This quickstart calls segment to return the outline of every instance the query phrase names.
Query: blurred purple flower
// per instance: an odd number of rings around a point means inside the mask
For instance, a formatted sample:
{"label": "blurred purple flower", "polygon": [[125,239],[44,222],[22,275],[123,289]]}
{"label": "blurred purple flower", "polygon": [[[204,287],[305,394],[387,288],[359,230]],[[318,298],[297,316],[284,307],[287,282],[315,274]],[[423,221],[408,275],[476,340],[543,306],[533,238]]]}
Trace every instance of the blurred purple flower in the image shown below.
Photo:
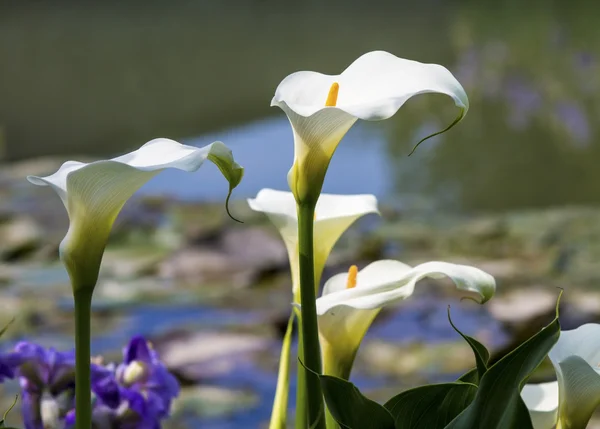
{"label": "blurred purple flower", "polygon": [[596,62],[596,58],[592,53],[588,52],[579,52],[574,55],[575,62],[575,66],[582,69],[588,69],[592,67]]}
{"label": "blurred purple flower", "polygon": [[566,101],[560,101],[555,107],[555,113],[557,118],[579,147],[585,147],[589,141],[591,136],[591,132],[586,112],[579,105],[574,102]]}
{"label": "blurred purple flower", "polygon": [[518,76],[510,76],[504,84],[506,101],[510,109],[508,119],[509,125],[516,129],[523,129],[527,127],[533,115],[538,112],[542,105],[542,98],[540,94],[531,83]]}
{"label": "blurred purple flower", "polygon": [[[94,427],[98,429],[160,429],[160,421],[168,417],[173,399],[179,394],[179,383],[159,359],[158,355],[144,338],[138,336],[133,338],[124,350],[122,363],[105,366],[91,362],[91,378],[94,404],[93,415]],[[74,396],[75,382],[75,357],[73,351],[59,352],[52,348],[46,349],[39,345],[27,342],[22,342],[17,344],[13,351],[0,356],[0,382],[17,376],[22,390],[22,415],[26,429],[36,429],[70,427],[75,424]]]}
{"label": "blurred purple flower", "polygon": [[458,80],[467,88],[472,88],[476,86],[478,77],[480,73],[480,59],[478,53],[474,48],[470,48],[460,54],[456,68],[456,75]]}
{"label": "blurred purple flower", "polygon": [[[157,354],[145,339],[139,336],[133,338],[123,351],[123,363],[106,367],[97,366],[92,372],[92,388],[95,400],[93,415],[94,426],[100,429],[159,429],[161,420],[168,417],[173,399],[179,394],[179,383],[159,359]],[[66,421],[67,428],[75,424],[75,411],[73,410],[67,414]]]}
{"label": "blurred purple flower", "polygon": [[15,347],[14,351],[6,354],[0,358],[0,381],[9,378],[18,377],[22,392],[22,414],[26,429],[45,429],[44,421],[50,418],[59,421],[64,415],[60,410],[59,403],[66,410],[72,407],[73,398],[75,357],[73,351],[67,352],[59,352],[52,348],[46,349],[39,345],[27,342],[20,342]]}
{"label": "blurred purple flower", "polygon": [[120,393],[132,404],[136,405],[138,413],[159,420],[168,416],[173,399],[179,394],[179,385],[176,379],[159,359],[158,355],[143,337],[137,336],[132,339],[123,352],[124,362],[115,369],[118,382],[124,387]]}

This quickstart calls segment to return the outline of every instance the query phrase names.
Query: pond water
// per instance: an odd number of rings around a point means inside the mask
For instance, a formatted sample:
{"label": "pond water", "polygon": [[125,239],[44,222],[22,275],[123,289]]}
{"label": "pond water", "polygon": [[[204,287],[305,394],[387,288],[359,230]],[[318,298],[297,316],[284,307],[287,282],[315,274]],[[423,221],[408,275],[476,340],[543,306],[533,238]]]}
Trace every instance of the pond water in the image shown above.
{"label": "pond water", "polygon": [[[245,176],[233,196],[237,198],[254,197],[261,188],[288,189],[287,174],[293,162],[293,145],[291,127],[283,114],[282,117],[261,120],[242,126],[184,141],[185,143],[198,146],[205,145],[217,140],[225,142],[233,151],[238,162],[245,167]],[[324,188],[324,192],[349,194],[371,193],[381,197],[389,196],[393,186],[390,182],[391,168],[385,149],[384,133],[376,127],[360,124],[351,130],[339,147],[331,163]],[[227,184],[216,167],[206,165],[210,168],[204,168],[193,176],[179,171],[166,171],[149,182],[141,189],[141,193],[164,195],[182,199],[221,201],[227,192]]]}
{"label": "pond water", "polygon": [[[427,142],[410,159],[406,156],[418,138],[449,123],[456,113],[450,100],[442,96],[426,95],[410,100],[395,118],[357,130],[344,141],[330,171],[326,189],[335,192],[371,192],[390,198],[397,197],[410,206],[466,211],[596,203],[600,202],[598,118],[600,113],[600,55],[593,2],[556,3],[536,2],[527,5],[527,13],[514,1],[488,2],[428,0],[408,5],[380,0],[353,3],[306,1],[289,6],[273,1],[235,1],[222,4],[187,2],[175,6],[162,2],[80,5],[70,2],[46,3],[6,2],[0,6],[0,57],[4,63],[0,83],[0,140],[6,160],[43,155],[112,155],[131,149],[156,136],[171,137],[202,144],[218,139],[230,144],[248,172],[238,195],[252,195],[261,187],[285,188],[285,175],[291,163],[291,135],[280,110],[268,107],[275,88],[285,75],[304,68],[337,74],[362,53],[382,48],[402,57],[443,64],[455,74],[470,96],[471,111],[461,124],[436,142]],[[150,188],[195,198],[218,198],[225,186],[213,175],[201,176],[196,181],[163,174]]]}

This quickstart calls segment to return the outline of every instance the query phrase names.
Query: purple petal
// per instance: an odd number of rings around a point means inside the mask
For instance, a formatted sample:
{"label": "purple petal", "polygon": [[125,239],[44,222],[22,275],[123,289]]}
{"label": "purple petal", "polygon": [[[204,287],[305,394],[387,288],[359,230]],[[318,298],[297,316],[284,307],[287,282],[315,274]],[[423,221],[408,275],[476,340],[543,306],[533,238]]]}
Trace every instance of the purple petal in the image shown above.
{"label": "purple petal", "polygon": [[119,386],[114,376],[113,372],[99,365],[91,364],[91,377],[92,389],[102,403],[109,407],[114,409],[118,407],[121,401],[121,398],[119,390]]}
{"label": "purple petal", "polygon": [[21,402],[21,408],[23,421],[26,429],[45,429],[41,418],[40,411],[40,403],[41,399],[39,394],[32,394],[26,391],[22,393]]}
{"label": "purple petal", "polygon": [[128,364],[135,360],[146,362],[152,362],[153,358],[153,354],[150,349],[148,343],[144,337],[140,336],[135,336],[130,340],[129,344],[125,347],[124,352],[124,362]]}
{"label": "purple petal", "polygon": [[166,369],[162,363],[154,367],[152,375],[148,381],[148,387],[160,394],[161,397],[169,401],[179,395],[180,389],[179,383],[175,377]]}
{"label": "purple petal", "polygon": [[65,419],[65,428],[68,428],[66,429],[73,427],[75,424],[75,409],[69,411],[66,416]]}
{"label": "purple petal", "polygon": [[7,363],[0,361],[0,383],[4,381],[6,379],[13,379],[15,375],[15,373],[14,368],[7,364]]}

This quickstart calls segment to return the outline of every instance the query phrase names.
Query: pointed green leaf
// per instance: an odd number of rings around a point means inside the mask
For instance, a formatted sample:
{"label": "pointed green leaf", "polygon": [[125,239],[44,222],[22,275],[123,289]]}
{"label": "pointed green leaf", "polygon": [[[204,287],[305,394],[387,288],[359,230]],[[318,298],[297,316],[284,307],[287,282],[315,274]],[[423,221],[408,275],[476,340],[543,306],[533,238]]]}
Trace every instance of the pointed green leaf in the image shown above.
{"label": "pointed green leaf", "polygon": [[556,315],[554,320],[537,334],[522,344],[488,369],[481,379],[477,393],[472,403],[455,419],[445,429],[471,429],[475,428],[498,429],[532,429],[532,423],[527,409],[520,396],[521,389],[530,375],[542,362],[559,338],[560,332],[560,324],[558,320],[558,304],[560,300],[560,295],[557,302]]}
{"label": "pointed green leaf", "polygon": [[278,374],[277,385],[269,429],[285,429],[287,422],[287,415],[289,388],[290,357],[291,349],[292,336],[295,317],[295,312],[292,310],[287,326],[282,345]]}
{"label": "pointed green leaf", "polygon": [[450,311],[450,306],[448,306],[448,320],[455,331],[464,338],[471,348],[475,356],[476,364],[476,372],[471,375],[471,371],[461,377],[460,381],[467,381],[465,380],[461,379],[469,374],[467,380],[472,382],[477,385],[487,370],[487,366],[490,355],[486,347],[474,338],[464,334],[456,327],[452,321]]}
{"label": "pointed green leaf", "polygon": [[395,429],[394,419],[386,409],[381,405],[365,397],[353,383],[333,376],[319,375],[325,400],[328,408],[331,414],[340,426],[344,429]]}
{"label": "pointed green leaf", "polygon": [[457,382],[453,383],[437,384],[418,387],[401,393],[388,401],[384,406],[390,413],[394,419],[396,429],[443,429],[473,401],[478,388],[472,384]]}

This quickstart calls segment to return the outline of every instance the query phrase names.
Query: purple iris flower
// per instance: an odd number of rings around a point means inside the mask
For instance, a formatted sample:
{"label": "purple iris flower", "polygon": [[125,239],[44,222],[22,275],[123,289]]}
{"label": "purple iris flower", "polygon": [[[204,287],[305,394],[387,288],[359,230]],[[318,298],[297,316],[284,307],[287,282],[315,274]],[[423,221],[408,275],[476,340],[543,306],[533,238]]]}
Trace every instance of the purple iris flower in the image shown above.
{"label": "purple iris flower", "polygon": [[141,393],[154,408],[161,419],[168,415],[172,401],[179,393],[179,384],[176,379],[167,369],[149,343],[142,337],[136,335],[124,349],[124,362],[116,368],[117,378],[121,384],[126,386],[129,391]]}
{"label": "purple iris flower", "polygon": [[[143,338],[138,336],[132,339],[123,352],[124,358],[122,363],[104,366],[96,363],[91,363],[91,378],[94,407],[93,412],[93,425],[95,429],[160,429],[160,422],[168,417],[173,399],[179,394],[179,385],[175,378],[167,369],[149,343]],[[0,356],[0,383],[8,378],[18,378],[22,391],[21,399],[23,420],[27,429],[37,429],[67,427],[72,427],[75,422],[74,397],[75,387],[75,355],[73,351],[59,352],[52,348],[46,349],[39,345],[27,342],[21,342],[16,345],[14,351]]]}
{"label": "purple iris flower", "polygon": [[[93,415],[94,427],[100,429],[160,429],[160,421],[168,417],[173,399],[179,394],[179,385],[176,379],[159,359],[158,355],[144,338],[138,336],[133,338],[123,351],[124,358],[122,363],[92,370],[92,389],[95,400]],[[75,413],[73,409],[66,417],[66,426],[71,427],[75,421]]]}
{"label": "purple iris flower", "polygon": [[75,356],[74,351],[64,352],[60,352],[52,348],[46,349],[39,345],[27,342],[20,342],[15,347],[14,351],[6,356],[4,361],[7,366],[15,370],[15,374],[19,379],[23,388],[33,393],[38,393],[44,390],[48,390],[52,393],[59,393],[66,389],[74,387],[75,372]]}
{"label": "purple iris flower", "polygon": [[45,429],[44,421],[49,419],[59,422],[73,405],[74,391],[74,380],[75,356],[73,351],[67,352],[60,352],[52,348],[46,349],[39,345],[27,342],[20,342],[15,347],[14,351],[0,357],[0,381],[9,378],[18,377],[22,392],[22,414],[26,429]]}

